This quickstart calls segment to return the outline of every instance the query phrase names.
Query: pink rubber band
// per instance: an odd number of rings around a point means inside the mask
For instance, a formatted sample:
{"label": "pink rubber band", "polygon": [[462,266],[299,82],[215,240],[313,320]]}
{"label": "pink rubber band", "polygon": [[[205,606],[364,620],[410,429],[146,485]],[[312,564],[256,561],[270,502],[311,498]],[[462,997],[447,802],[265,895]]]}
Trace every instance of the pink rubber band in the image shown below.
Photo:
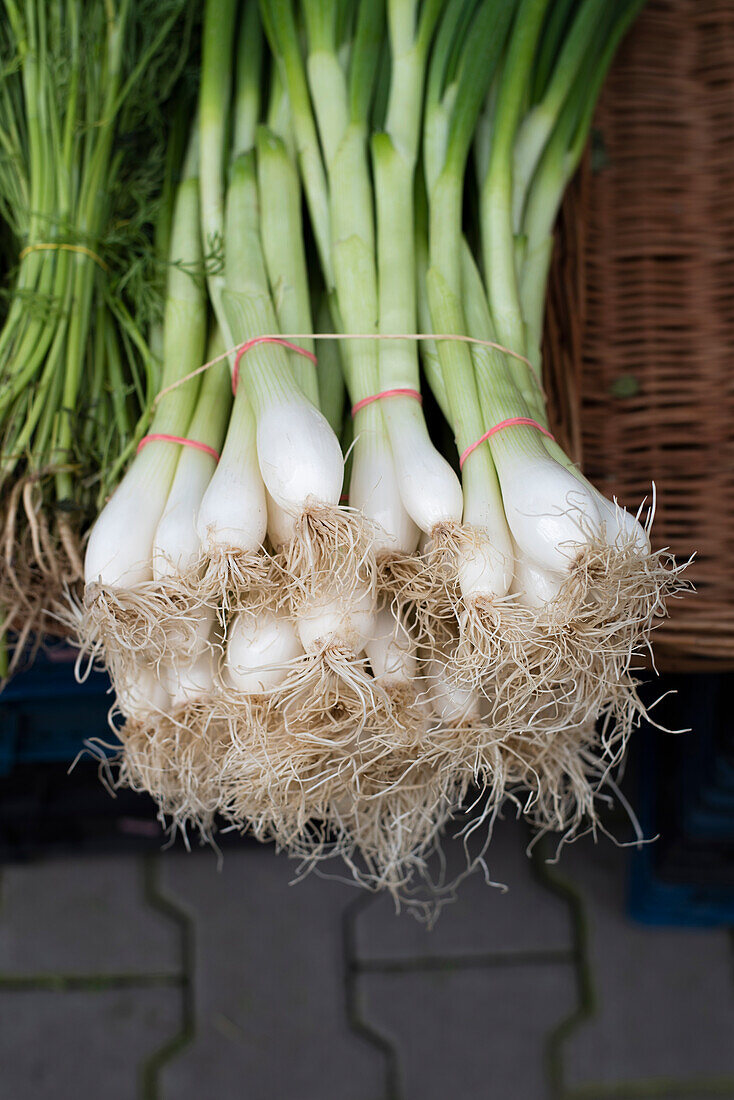
{"label": "pink rubber band", "polygon": [[286,348],[309,359],[312,363],[317,364],[317,358],[315,354],[281,337],[270,335],[261,335],[250,340],[238,348],[234,363],[232,381],[232,392],[236,395],[239,373],[239,365],[243,356],[256,345],[266,343],[276,344]]}
{"label": "pink rubber band", "polygon": [[144,436],[140,441],[137,448],[137,454],[149,443],[154,441],[169,442],[196,449],[208,454],[218,463],[220,459],[219,453],[213,448],[206,444],[190,439],[162,433],[155,433]]}
{"label": "pink rubber band", "polygon": [[469,456],[483,443],[500,431],[513,426],[527,426],[535,428],[555,442],[555,438],[550,431],[534,419],[523,417],[515,417],[501,421],[486,432],[476,441],[466,448],[460,457],[459,464],[461,469]]}
{"label": "pink rubber band", "polygon": [[359,401],[352,406],[351,413],[353,419],[361,409],[372,403],[385,398],[399,396],[405,396],[413,398],[422,404],[422,396],[419,391],[411,388],[396,388],[383,391],[365,398]]}

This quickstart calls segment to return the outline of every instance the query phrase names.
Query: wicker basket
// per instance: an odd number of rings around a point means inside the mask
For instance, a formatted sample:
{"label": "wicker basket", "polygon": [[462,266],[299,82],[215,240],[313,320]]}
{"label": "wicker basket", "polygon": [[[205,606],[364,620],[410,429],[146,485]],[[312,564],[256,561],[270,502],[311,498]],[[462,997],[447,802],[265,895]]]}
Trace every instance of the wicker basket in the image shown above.
{"label": "wicker basket", "polygon": [[681,560],[697,551],[689,574],[698,592],[676,603],[656,636],[656,654],[664,667],[734,667],[734,4],[727,0],[651,0],[620,52],[598,108],[592,150],[564,205],[552,276],[546,332],[547,384],[559,435],[599,489],[633,509],[657,487],[657,512],[653,533],[656,546],[669,546]]}

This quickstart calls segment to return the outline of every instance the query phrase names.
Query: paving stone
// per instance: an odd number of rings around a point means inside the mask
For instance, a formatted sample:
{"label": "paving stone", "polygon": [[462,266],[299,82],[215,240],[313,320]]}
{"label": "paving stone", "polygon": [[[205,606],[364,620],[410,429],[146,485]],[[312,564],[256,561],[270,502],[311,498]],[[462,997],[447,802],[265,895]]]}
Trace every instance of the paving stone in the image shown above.
{"label": "paving stone", "polygon": [[140,1095],[140,1072],[143,1061],[175,1035],[180,1025],[180,990],[168,988],[119,988],[98,992],[63,992],[29,991],[0,993],[0,1095],[5,1100],[92,1100],[99,1097],[105,1100],[131,1100]]}
{"label": "paving stone", "polygon": [[177,973],[180,969],[180,943],[178,930],[165,916],[151,907],[144,895],[141,863],[133,857],[55,859],[3,868],[0,884],[0,975],[76,974]]}
{"label": "paving stone", "polygon": [[[571,928],[568,905],[537,880],[526,852],[529,837],[520,823],[513,819],[498,822],[486,858],[492,880],[507,886],[507,891],[487,885],[481,872],[473,873],[459,885],[457,899],[443,908],[434,926],[430,928],[416,920],[410,912],[403,911],[396,916],[394,904],[388,896],[379,896],[361,912],[356,921],[356,943],[359,960],[486,954],[571,949]],[[460,873],[466,864],[462,842],[454,840],[445,843],[449,878]]]}
{"label": "paving stone", "polygon": [[624,914],[624,854],[609,843],[592,844],[582,840],[562,853],[559,870],[582,894],[588,928],[590,961],[597,1002],[594,1017],[580,1026],[565,1043],[565,1075],[568,1085],[589,1087],[600,1082],[613,1087],[650,1079],[697,1081],[730,1079],[734,1095],[734,989],[730,938],[725,930],[647,928],[633,923]]}
{"label": "paving stone", "polygon": [[620,1100],[734,1100],[734,1085],[728,1089],[726,1084],[714,1079],[705,1092],[692,1091],[698,1087],[697,1082],[682,1078],[674,1084],[670,1085],[657,1079],[647,1079],[637,1082],[625,1083],[621,1092],[616,1091],[614,1085],[611,1092],[603,1085],[584,1087],[578,1094],[572,1090],[564,1093],[564,1100]]}
{"label": "paving stone", "polygon": [[310,877],[296,885],[290,885],[295,865],[269,848],[254,846],[226,852],[221,873],[209,854],[171,855],[163,863],[163,889],[175,903],[183,906],[193,919],[196,1034],[193,1042],[162,1070],[161,1100],[246,1096],[248,1100],[273,1100],[280,1097],[302,1100],[380,1100],[385,1094],[386,1068],[382,1052],[350,1029],[347,1018],[342,928],[343,912],[356,893],[341,883]]}
{"label": "paving stone", "polygon": [[493,1097],[515,1100],[545,1100],[547,1094],[544,1060],[546,1035],[573,1009],[576,999],[573,970],[570,964],[502,965],[483,968],[390,974],[364,973],[358,979],[364,1019],[396,1046],[400,1077],[400,1100],[446,1100],[455,1097],[477,1100]]}

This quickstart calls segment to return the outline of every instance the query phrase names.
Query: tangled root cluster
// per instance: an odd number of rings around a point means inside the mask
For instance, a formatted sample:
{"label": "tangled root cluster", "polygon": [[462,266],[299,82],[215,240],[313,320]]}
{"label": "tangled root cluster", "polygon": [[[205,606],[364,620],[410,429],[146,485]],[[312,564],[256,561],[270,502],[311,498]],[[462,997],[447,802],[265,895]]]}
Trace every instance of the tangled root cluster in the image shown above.
{"label": "tangled root cluster", "polygon": [[62,601],[66,592],[78,588],[83,576],[80,540],[67,516],[60,512],[50,521],[43,500],[43,483],[49,474],[39,474],[18,479],[0,502],[0,530],[3,534],[0,557],[0,643],[12,636],[12,649],[7,671],[10,675],[25,661],[31,661],[43,638],[64,636],[69,628],[52,610]]}
{"label": "tangled root cluster", "polygon": [[144,719],[128,719],[119,731],[122,746],[116,778],[116,786],[149,793],[156,801],[161,815],[175,832],[180,832],[185,838],[192,829],[209,841],[214,835],[214,822],[221,803],[222,791],[216,762],[228,748],[228,730],[202,702],[175,709],[171,714],[149,714]]}
{"label": "tangled root cluster", "polygon": [[377,568],[369,526],[361,515],[353,510],[313,504],[305,508],[295,522],[293,538],[283,553],[281,565],[284,586],[296,613],[303,606],[317,601],[327,589],[332,598],[339,599],[348,604],[355,594],[375,590]]}
{"label": "tangled root cluster", "polygon": [[[686,587],[672,558],[620,539],[612,546],[590,541],[574,562],[556,597],[538,610],[517,597],[465,599],[459,581],[455,555],[472,544],[472,532],[452,527],[440,532],[423,555],[372,557],[368,537],[353,513],[313,508],[300,517],[293,543],[279,552],[246,557],[228,553],[206,562],[176,588],[152,583],[124,593],[89,585],[77,616],[88,652],[103,659],[120,686],[142,672],[164,681],[172,668],[193,667],[206,653],[212,672],[202,692],[131,708],[121,729],[122,750],[115,783],[151,793],[170,827],[186,836],[194,829],[211,841],[219,822],[272,844],[298,860],[301,872],[339,862],[367,890],[384,890],[425,914],[452,885],[436,877],[442,834],[458,826],[489,838],[495,817],[510,803],[540,832],[552,830],[568,838],[597,824],[599,804],[613,784],[629,735],[645,712],[637,693],[635,662],[650,648],[650,633],[665,611],[666,601]],[[388,616],[411,658],[404,668],[378,674],[354,633],[323,639],[308,651],[267,669],[278,676],[265,689],[244,691],[228,675],[228,632],[236,614],[280,616],[297,625],[309,604],[355,606],[367,593],[378,613]]]}

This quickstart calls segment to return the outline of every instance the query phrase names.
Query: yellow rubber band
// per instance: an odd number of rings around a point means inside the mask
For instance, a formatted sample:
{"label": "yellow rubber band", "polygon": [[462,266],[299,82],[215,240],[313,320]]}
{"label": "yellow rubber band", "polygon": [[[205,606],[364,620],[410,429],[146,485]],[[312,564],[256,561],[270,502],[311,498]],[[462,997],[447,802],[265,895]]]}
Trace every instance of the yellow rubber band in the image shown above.
{"label": "yellow rubber band", "polygon": [[20,261],[27,255],[36,251],[51,251],[60,250],[72,252],[84,255],[90,258],[96,263],[105,271],[109,271],[109,267],[101,257],[92,250],[82,245],[77,245],[65,243],[50,243],[45,243],[31,244],[22,249],[18,256]]}

